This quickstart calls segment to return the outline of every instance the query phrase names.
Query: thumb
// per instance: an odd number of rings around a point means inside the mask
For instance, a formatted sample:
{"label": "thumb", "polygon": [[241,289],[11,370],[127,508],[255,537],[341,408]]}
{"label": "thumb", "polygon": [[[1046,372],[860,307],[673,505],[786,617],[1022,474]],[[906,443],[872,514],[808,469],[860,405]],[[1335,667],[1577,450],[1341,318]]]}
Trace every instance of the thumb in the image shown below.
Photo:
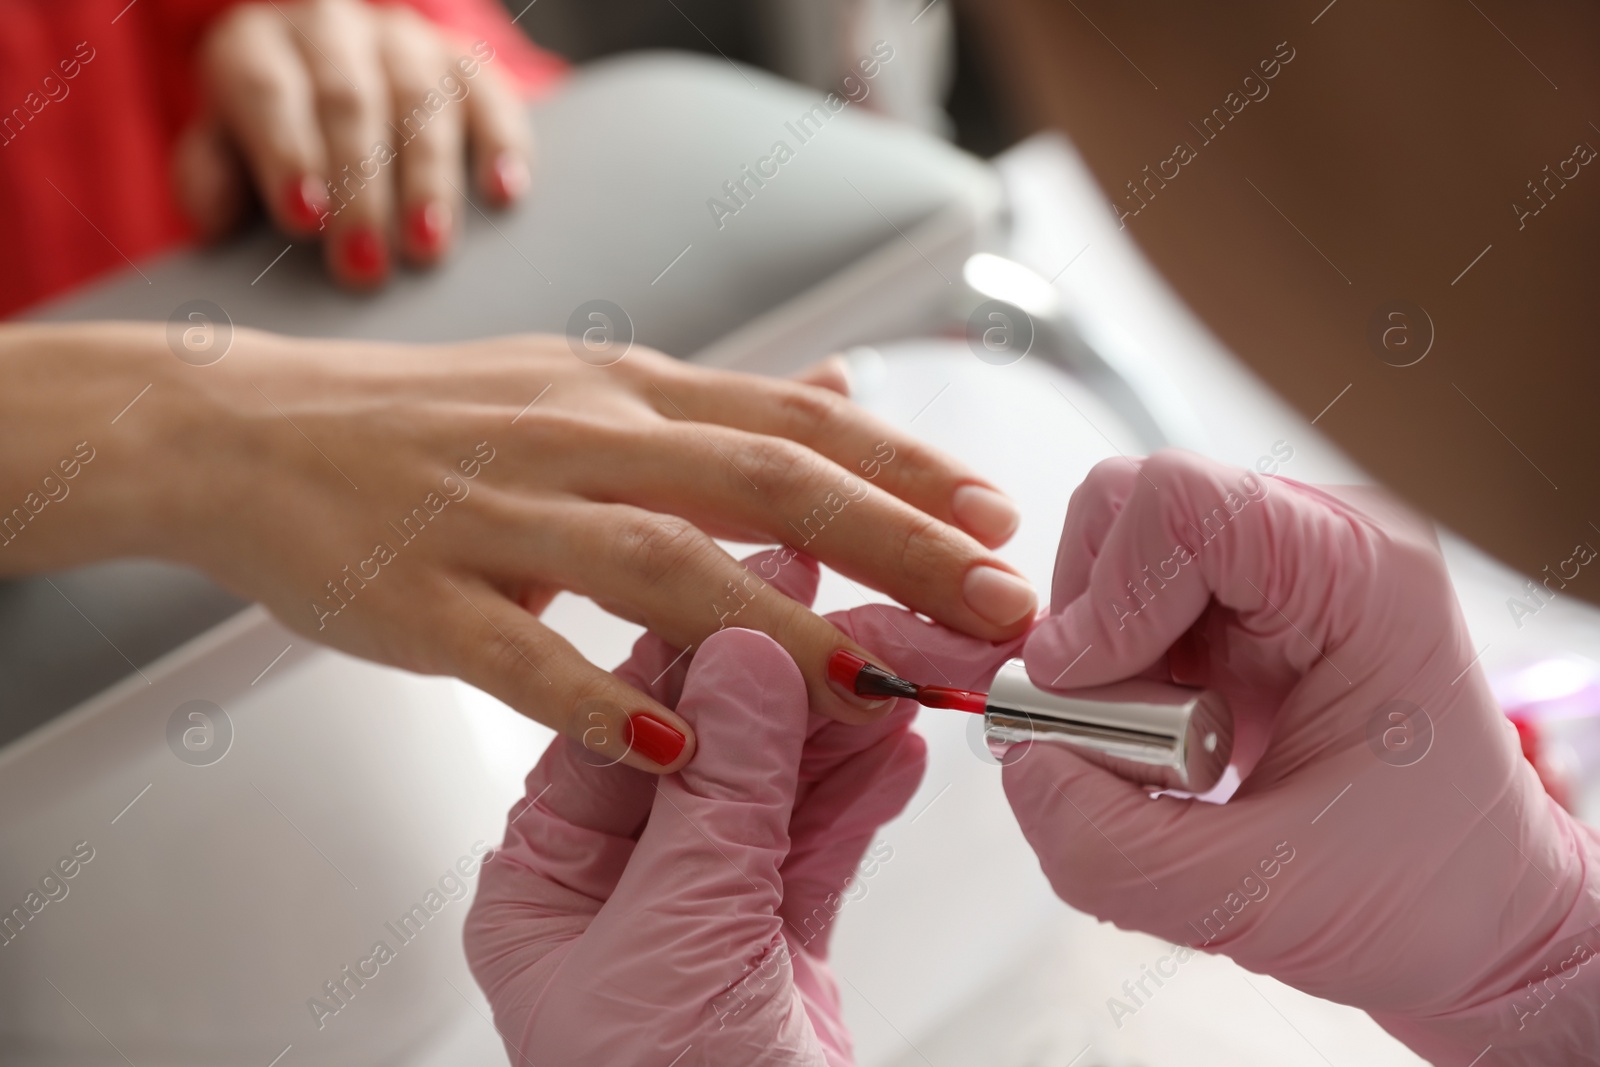
{"label": "thumb", "polygon": [[[825,960],[834,920],[853,893],[852,880],[862,885],[894,853],[890,843],[880,842],[867,852],[880,827],[902,811],[921,782],[927,761],[925,741],[900,718],[900,729],[839,762],[805,794],[790,822],[791,847],[782,871],[784,895],[780,912],[793,945]],[[860,733],[873,727],[856,727],[830,722],[819,733]]]}
{"label": "thumb", "polygon": [[1151,797],[1146,790],[1086,760],[1064,746],[1037,742],[1013,747],[1006,754],[1002,771],[1003,788],[1019,825],[1058,897],[1073,907],[1119,925],[1147,928],[1141,918],[1161,911],[1181,895],[1183,886],[1170,883],[1172,870],[1158,851],[1162,842],[1185,839],[1197,819],[1212,813],[1197,809],[1195,801],[1165,796]]}
{"label": "thumb", "polygon": [[[752,1032],[746,1027],[728,1028],[727,1017],[736,1014],[800,1056],[816,1041],[794,1006],[790,964],[777,913],[783,892],[779,871],[789,848],[788,827],[807,718],[807,695],[803,677],[785,651],[765,634],[730,628],[707,639],[689,671],[678,712],[696,727],[700,754],[683,772],[660,779],[651,816],[618,887],[565,965],[587,990],[585,1002],[607,1019],[607,1034],[584,1034],[586,1055],[609,1049],[636,1063],[647,1049],[667,1062],[710,1030]],[[574,990],[546,1000],[550,1027],[572,1036],[560,1019],[559,1000],[581,995]],[[708,1024],[707,1010],[723,1019],[724,1025]]]}

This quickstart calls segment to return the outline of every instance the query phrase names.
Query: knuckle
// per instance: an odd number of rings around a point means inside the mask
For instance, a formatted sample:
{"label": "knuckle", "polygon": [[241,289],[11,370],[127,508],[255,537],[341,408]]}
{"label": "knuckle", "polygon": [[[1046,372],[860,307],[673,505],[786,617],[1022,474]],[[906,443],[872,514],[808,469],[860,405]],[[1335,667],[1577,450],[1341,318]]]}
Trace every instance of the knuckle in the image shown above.
{"label": "knuckle", "polygon": [[686,568],[703,559],[711,545],[709,538],[690,522],[674,516],[647,513],[621,525],[612,548],[613,556],[626,581],[654,586],[667,576]]}
{"label": "knuckle", "polygon": [[267,5],[246,3],[234,6],[217,17],[207,38],[207,45],[232,47],[244,44],[254,35],[267,31],[270,27],[271,20],[278,17]]}
{"label": "knuckle", "polygon": [[819,388],[788,384],[777,394],[776,401],[782,424],[797,437],[823,433],[840,418],[846,401],[837,395]]}
{"label": "knuckle", "polygon": [[1433,545],[1418,538],[1406,536],[1402,533],[1391,533],[1378,526],[1378,531],[1385,538],[1387,550],[1398,573],[1403,573],[1437,592],[1454,597],[1453,584],[1442,553]]}
{"label": "knuckle", "polygon": [[380,23],[385,29],[404,34],[421,41],[431,42],[437,39],[437,35],[432,25],[417,11],[409,7],[401,5],[385,5],[376,8],[374,12]]}
{"label": "knuckle", "polygon": [[239,98],[251,100],[261,107],[273,108],[287,96],[284,82],[277,72],[263,64],[252,62],[236,63],[219,59],[213,66],[217,80],[225,79],[231,83]]}
{"label": "knuckle", "polygon": [[403,165],[417,175],[430,178],[429,186],[438,185],[437,189],[429,188],[432,193],[453,193],[436,176],[445,173],[446,165],[453,162],[455,153],[449,147],[445,135],[449,127],[437,121],[423,129],[402,148]]}
{"label": "knuckle", "polygon": [[1108,495],[1121,487],[1134,474],[1128,462],[1119,457],[1112,457],[1098,461],[1089,471],[1081,485],[1081,489],[1090,495]]}
{"label": "knuckle", "polygon": [[949,529],[932,517],[920,512],[912,511],[904,518],[897,542],[896,555],[904,573],[921,577],[933,572],[940,564],[953,555]]}
{"label": "knuckle", "polygon": [[743,439],[730,453],[738,470],[729,472],[731,478],[737,485],[748,488],[747,478],[757,486],[765,490],[794,486],[816,472],[818,458],[810,449],[791,441],[754,435],[741,435]]}
{"label": "knuckle", "polygon": [[[510,629],[500,633],[489,627],[480,627],[474,634],[472,644],[476,647],[467,654],[478,661],[488,677],[504,679],[507,691],[530,694],[534,699],[545,701],[549,699],[542,672],[549,661],[548,650],[538,634],[525,627]],[[548,709],[541,706],[540,710],[548,714]]]}
{"label": "knuckle", "polygon": [[[1197,475],[1203,477],[1207,474],[1199,461],[1199,457],[1178,449],[1165,448],[1154,452],[1141,463],[1140,472],[1159,488],[1177,487],[1192,483]],[[1108,465],[1112,460],[1103,461]],[[1123,463],[1127,461],[1116,460]]]}
{"label": "knuckle", "polygon": [[319,111],[326,122],[342,124],[354,124],[367,117],[373,109],[367,93],[334,72],[328,76],[318,77],[316,89],[316,97]]}
{"label": "knuckle", "polygon": [[665,355],[657,350],[635,343],[629,349],[627,358],[605,368],[608,373],[621,378],[636,386],[646,386],[677,383],[683,368],[679,361]]}
{"label": "knuckle", "polygon": [[595,418],[537,405],[522,413],[511,430],[512,437],[530,454],[556,454],[581,455],[613,453],[627,448],[631,442],[620,438],[617,429]]}
{"label": "knuckle", "polygon": [[440,108],[430,109],[428,105],[429,94],[434,91],[434,87],[415,63],[393,65],[389,71],[390,95],[394,102],[396,117],[414,117],[432,119]]}

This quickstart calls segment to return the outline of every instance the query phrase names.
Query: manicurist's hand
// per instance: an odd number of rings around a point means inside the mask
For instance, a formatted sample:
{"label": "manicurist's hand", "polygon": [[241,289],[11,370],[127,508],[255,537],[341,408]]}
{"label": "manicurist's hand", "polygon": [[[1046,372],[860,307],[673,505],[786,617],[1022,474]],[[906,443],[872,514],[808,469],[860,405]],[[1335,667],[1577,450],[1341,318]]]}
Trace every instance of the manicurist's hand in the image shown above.
{"label": "manicurist's hand", "polygon": [[693,755],[692,730],[671,709],[586,660],[536,616],[561,589],[587,596],[684,649],[727,627],[768,633],[798,665],[815,708],[836,719],[866,723],[888,709],[829,687],[825,662],[839,646],[876,658],[807,608],[767,587],[786,567],[785,554],[748,569],[717,546],[711,536],[791,545],[915,609],[981,638],[1011,638],[1028,626],[1036,603],[1030,587],[986,548],[1005,541],[1017,519],[1011,504],[954,461],[875,421],[836,393],[821,387],[699,369],[641,349],[603,369],[576,359],[565,338],[525,337],[441,346],[295,340],[240,330],[222,361],[195,367],[174,358],[162,326],[112,324],[89,327],[10,327],[0,331],[0,423],[8,429],[0,492],[19,501],[81,440],[97,451],[60,503],[51,503],[0,552],[0,567],[13,574],[119,555],[155,556],[194,564],[237,593],[262,602],[290,627],[325,644],[414,671],[458,675],[605,757],[652,771],[682,767]]}
{"label": "manicurist's hand", "polygon": [[[918,708],[910,700],[868,727],[845,726],[808,711],[804,680],[783,649],[761,634],[738,629],[715,635],[688,656],[652,635],[641,639],[619,673],[694,720],[701,730],[701,754],[680,773],[655,780],[628,767],[606,766],[578,745],[556,740],[527,779],[527,795],[512,809],[503,847],[485,864],[464,935],[469,961],[491,1004],[512,1064],[673,1064],[677,1067],[847,1067],[855,1062],[828,951],[837,915],[894,855],[893,841],[872,842],[880,826],[903,809],[924,774],[925,744],[910,728]],[[936,662],[950,681],[967,686],[993,671],[1016,644],[997,646],[954,635],[897,608],[871,604],[829,618],[884,654],[890,667],[908,673]],[[800,557],[785,564],[774,587],[808,604],[818,582],[814,563]]]}
{"label": "manicurist's hand", "polygon": [[1234,960],[1317,996],[1357,1006],[1433,1063],[1524,1065],[1590,1062],[1600,1039],[1600,835],[1572,819],[1546,794],[1490,693],[1431,529],[1372,490],[1324,490],[1168,451],[1139,462],[1113,461],[1097,466],[1072,497],[1057,563],[1051,614],[1028,637],[1023,654],[1034,682],[1065,687],[1101,684],[1147,672],[1225,693],[1236,715],[1235,756],[1244,780],[1227,804],[1157,796],[1056,745],[1014,747],[1003,771],[1007,796],[1051,883],[1066,902],[1097,917]]}
{"label": "manicurist's hand", "polygon": [[242,220],[252,190],[277,226],[292,237],[322,239],[329,271],[344,285],[364,289],[384,282],[396,250],[414,265],[429,265],[444,255],[453,240],[469,179],[490,203],[507,204],[529,187],[529,136],[520,105],[495,67],[493,49],[485,43],[455,40],[408,7],[349,0],[237,4],[211,25],[197,55],[204,111],[177,146],[174,173],[180,203],[204,235],[220,235]]}

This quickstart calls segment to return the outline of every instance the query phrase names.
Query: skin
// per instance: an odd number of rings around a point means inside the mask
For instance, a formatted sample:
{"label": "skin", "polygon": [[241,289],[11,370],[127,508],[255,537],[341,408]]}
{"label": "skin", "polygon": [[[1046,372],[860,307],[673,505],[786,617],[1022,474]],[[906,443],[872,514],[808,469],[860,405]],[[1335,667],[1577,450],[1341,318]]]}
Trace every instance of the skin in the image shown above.
{"label": "skin", "polygon": [[[413,266],[431,266],[447,254],[459,221],[469,159],[477,191],[490,204],[505,205],[528,190],[531,150],[521,105],[499,74],[487,45],[450,39],[410,8],[345,0],[303,0],[297,3],[247,3],[234,6],[210,25],[198,51],[197,72],[205,110],[180,139],[173,164],[177,198],[202,234],[215,239],[247,221],[252,200],[258,200],[276,225],[291,236],[322,237],[329,274],[346,288],[374,288],[386,280],[395,248]],[[315,210],[296,209],[290,190],[305,182]],[[373,153],[380,141],[395,153],[393,160]],[[357,242],[365,242],[377,255],[357,254]]]}
{"label": "skin", "polygon": [[[1600,169],[1568,163],[1580,141],[1600,149],[1600,9],[1570,0],[1529,6],[1425,0],[1398,6],[1370,0],[1229,3],[999,0],[984,23],[1018,105],[1032,124],[1068,130],[1136,242],[1205,322],[1253,369],[1375,476],[1454,530],[1538,581],[1562,570],[1546,587],[1600,603],[1600,576],[1565,565],[1579,541],[1600,546],[1600,435],[1592,431],[1600,368],[1592,350],[1600,313],[1594,290],[1600,269]],[[1381,305],[1396,297],[1420,303],[1435,326],[1435,341],[1425,359],[1404,368],[1379,359],[1367,332]],[[1273,54],[1282,41],[1296,54],[1267,84],[1270,94],[1241,108],[1210,144],[1194,127]],[[1194,146],[1198,157],[1138,198],[1125,185],[1173,156],[1177,141]],[[1578,174],[1535,195],[1526,187],[1548,167]]]}
{"label": "skin", "polygon": [[[0,575],[16,575],[133,555],[192,564],[304,635],[356,655],[419,672],[456,675],[607,757],[653,772],[678,770],[694,756],[693,733],[675,713],[592,664],[536,617],[562,589],[586,596],[683,649],[730,625],[768,632],[802,667],[814,709],[844,722],[871,722],[890,708],[829,688],[825,661],[840,646],[873,655],[731,558],[711,538],[793,543],[817,509],[804,550],[848,576],[963,631],[995,641],[1025,630],[1035,606],[1031,591],[1000,626],[968,604],[973,574],[1016,573],[991,554],[1015,527],[1015,509],[974,515],[959,502],[983,482],[959,464],[863,413],[832,388],[844,383],[837,361],[813,369],[810,385],[700,369],[639,348],[606,368],[575,359],[564,337],[524,337],[439,346],[300,340],[238,329],[222,359],[200,367],[173,357],[164,325],[0,326],[1,505]],[[673,762],[659,767],[629,746],[624,715],[650,712],[691,740]]]}

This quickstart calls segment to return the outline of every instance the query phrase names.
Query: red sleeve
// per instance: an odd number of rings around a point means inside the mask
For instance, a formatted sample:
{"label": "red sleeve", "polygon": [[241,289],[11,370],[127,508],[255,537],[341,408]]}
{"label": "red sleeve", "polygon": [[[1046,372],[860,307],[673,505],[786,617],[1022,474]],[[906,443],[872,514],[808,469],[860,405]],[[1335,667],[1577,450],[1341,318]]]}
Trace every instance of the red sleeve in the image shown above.
{"label": "red sleeve", "polygon": [[[0,319],[110,270],[137,264],[191,237],[171,198],[170,161],[177,134],[196,109],[193,55],[207,25],[237,0],[59,0],[0,0],[0,155]],[[496,67],[529,98],[547,90],[567,69],[561,60],[532,46],[494,0],[405,0],[426,17],[468,41],[486,40],[494,50]]]}
{"label": "red sleeve", "polygon": [[496,0],[402,0],[437,25],[450,29],[470,41],[485,40],[495,49],[495,65],[527,98],[533,98],[549,90],[569,68],[564,60],[533,45]]}

